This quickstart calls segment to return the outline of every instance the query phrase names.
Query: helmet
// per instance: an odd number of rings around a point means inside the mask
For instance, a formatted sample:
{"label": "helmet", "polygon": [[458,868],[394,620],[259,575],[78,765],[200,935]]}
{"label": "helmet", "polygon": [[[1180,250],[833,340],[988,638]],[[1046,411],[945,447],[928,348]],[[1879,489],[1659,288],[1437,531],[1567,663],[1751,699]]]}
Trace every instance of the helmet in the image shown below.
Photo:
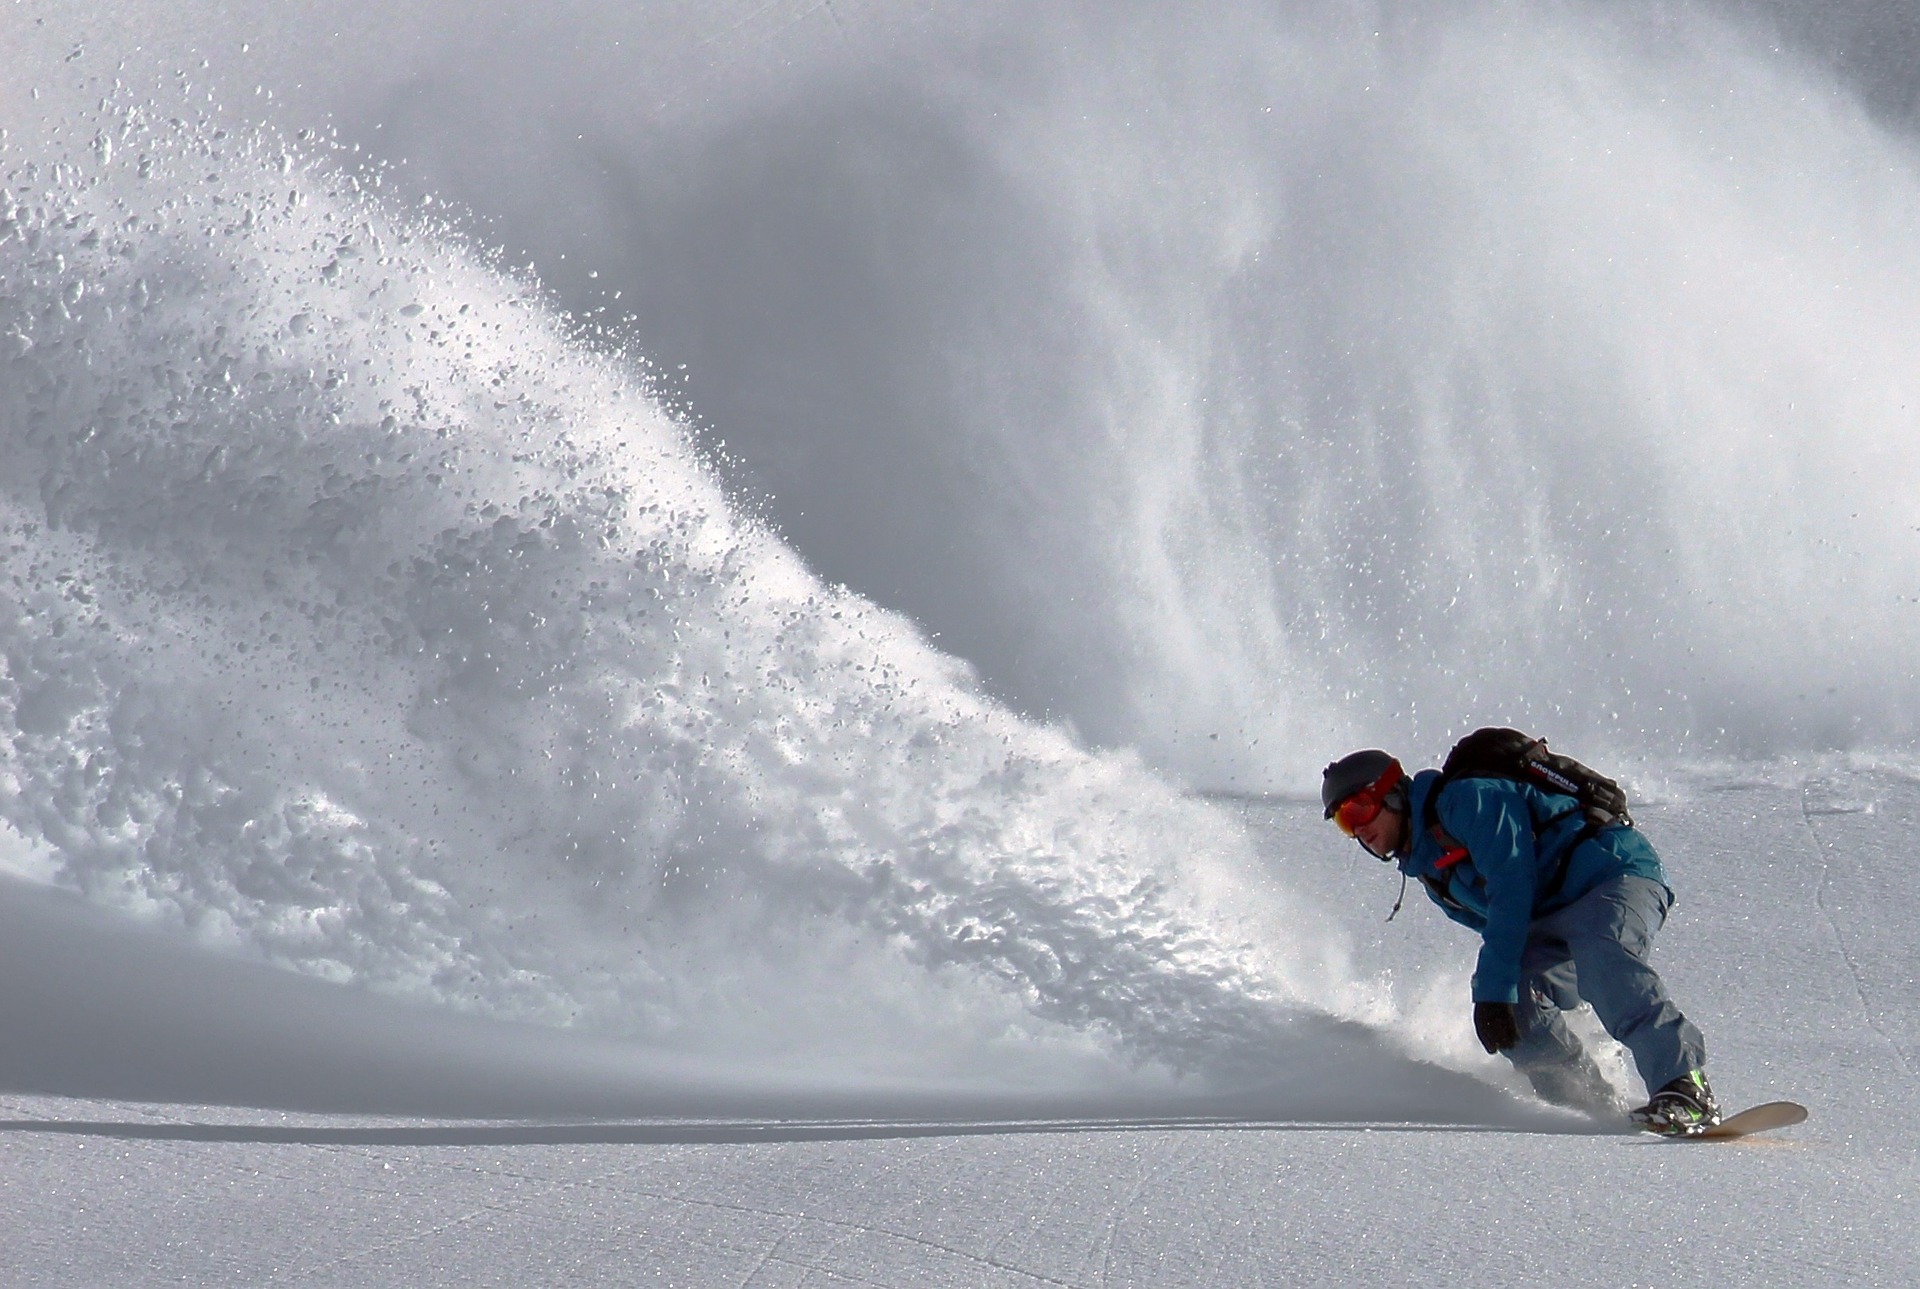
{"label": "helmet", "polygon": [[1392,788],[1404,775],[1400,762],[1387,753],[1376,748],[1351,753],[1329,764],[1323,771],[1322,799],[1325,818],[1331,819],[1340,804],[1358,792],[1377,787],[1383,794]]}

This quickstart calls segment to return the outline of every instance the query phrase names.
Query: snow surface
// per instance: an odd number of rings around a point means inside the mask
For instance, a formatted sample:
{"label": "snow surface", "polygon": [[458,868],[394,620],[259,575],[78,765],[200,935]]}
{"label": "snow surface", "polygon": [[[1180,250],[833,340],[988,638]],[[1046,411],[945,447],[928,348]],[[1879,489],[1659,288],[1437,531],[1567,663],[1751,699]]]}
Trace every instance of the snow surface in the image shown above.
{"label": "snow surface", "polygon": [[[0,94],[0,1284],[1912,1283],[1916,1043],[1912,836],[1920,805],[1920,453],[1906,384],[1919,327],[1920,168],[1885,63],[1779,39],[1748,4],[1221,5],[1208,25],[1149,6],[662,0],[490,9],[439,3],[121,6],[46,0],[0,16],[14,72]],[[1813,1108],[1807,1125],[1732,1146],[1661,1144],[1540,1106],[1472,1042],[1465,1003],[1473,942],[1420,901],[1386,925],[1397,882],[1319,820],[1312,787],[1329,756],[1377,741],[1420,761],[1485,721],[1520,723],[1627,777],[1680,895],[1656,954],[1731,1106],[1788,1096]]]}
{"label": "snow surface", "polygon": [[[1044,1108],[949,1090],[903,1106],[899,1090],[871,1089],[838,1106],[794,1088],[717,1090],[687,1118],[647,1112],[664,1081],[640,1053],[594,1065],[559,1042],[533,1062],[519,1030],[397,1037],[372,999],[276,974],[222,1020],[165,996],[169,982],[145,982],[163,1032],[140,1033],[142,1012],[90,1021],[81,1036],[41,1010],[109,1006],[128,989],[108,946],[153,955],[139,933],[96,925],[80,951],[17,944],[23,892],[6,900],[8,1005],[7,1083],[65,1079],[107,1093],[96,1100],[14,1092],[1,1097],[10,1284],[1073,1284],[1701,1284],[1910,1283],[1920,1252],[1911,1209],[1919,1175],[1911,907],[1920,891],[1907,842],[1920,815],[1920,784],[1909,774],[1839,765],[1700,777],[1684,797],[1645,811],[1682,895],[1656,954],[1674,992],[1707,1031],[1718,1088],[1731,1104],[1795,1097],[1813,1108],[1808,1124],[1737,1144],[1679,1145],[1528,1117],[1517,1100],[1455,1117],[1381,1109],[1430,1076],[1401,1061],[1350,1070],[1321,1114],[1287,1115],[1288,1088],[1227,1108],[1173,1095],[1129,1106],[1065,1097]],[[1423,906],[1369,932],[1362,958],[1435,997],[1459,1065],[1502,1084],[1498,1064],[1467,1051],[1462,1002],[1472,943]],[[1289,872],[1362,909],[1385,912],[1395,884],[1295,802],[1241,808]],[[181,1019],[231,1079],[203,1070],[184,1076],[233,1099],[388,1097],[413,1103],[405,1115],[249,1110],[182,1105],[181,1052],[164,1050]],[[595,1116],[456,1117],[515,1103],[581,1110],[600,1097]],[[22,971],[51,959],[69,979],[21,987]],[[278,1006],[313,1032],[274,1031],[256,1010]],[[284,1076],[286,1057],[313,1063],[307,1078]]]}

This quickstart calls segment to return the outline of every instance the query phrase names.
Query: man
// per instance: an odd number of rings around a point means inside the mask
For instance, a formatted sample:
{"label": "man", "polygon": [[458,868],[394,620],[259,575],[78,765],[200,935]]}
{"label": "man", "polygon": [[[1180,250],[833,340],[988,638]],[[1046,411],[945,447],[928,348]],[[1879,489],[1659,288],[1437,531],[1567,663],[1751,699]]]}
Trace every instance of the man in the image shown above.
{"label": "man", "polygon": [[[1672,1136],[1696,1133],[1721,1121],[1704,1073],[1705,1041],[1669,998],[1647,955],[1673,899],[1657,852],[1630,823],[1593,829],[1570,796],[1504,778],[1461,777],[1442,783],[1437,769],[1406,776],[1399,762],[1384,751],[1366,749],[1336,760],[1323,771],[1324,814],[1377,858],[1397,862],[1402,874],[1419,880],[1448,917],[1480,933],[1482,942],[1472,986],[1475,1034],[1488,1053],[1504,1052],[1543,1098],[1601,1115],[1620,1108],[1599,1071],[1559,1014],[1587,1001],[1608,1033],[1628,1049],[1651,1096],[1631,1117],[1647,1129]],[[1430,814],[1428,795],[1439,791]]]}

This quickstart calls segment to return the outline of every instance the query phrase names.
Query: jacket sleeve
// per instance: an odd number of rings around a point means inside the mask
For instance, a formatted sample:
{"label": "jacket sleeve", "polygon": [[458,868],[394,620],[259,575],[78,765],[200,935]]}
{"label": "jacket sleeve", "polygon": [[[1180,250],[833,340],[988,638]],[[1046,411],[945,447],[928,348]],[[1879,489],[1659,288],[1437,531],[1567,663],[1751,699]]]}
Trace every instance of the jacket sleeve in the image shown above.
{"label": "jacket sleeve", "polygon": [[1502,780],[1464,779],[1446,786],[1437,805],[1443,827],[1469,851],[1471,861],[1486,885],[1487,916],[1471,992],[1474,1001],[1518,1003],[1522,959],[1538,885],[1538,865],[1531,817],[1522,788]]}

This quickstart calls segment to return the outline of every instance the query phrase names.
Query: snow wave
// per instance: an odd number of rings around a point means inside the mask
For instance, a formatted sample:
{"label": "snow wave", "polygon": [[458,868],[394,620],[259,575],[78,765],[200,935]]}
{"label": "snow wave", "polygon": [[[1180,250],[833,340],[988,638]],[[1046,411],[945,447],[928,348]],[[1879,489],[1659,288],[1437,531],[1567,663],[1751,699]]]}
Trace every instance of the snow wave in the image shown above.
{"label": "snow wave", "polygon": [[[1087,755],[1074,732],[1021,721],[985,695],[1000,692],[1200,785],[1303,786],[1330,753],[1360,740],[1434,751],[1468,721],[1535,723],[1588,759],[1898,745],[1920,728],[1913,438],[1903,402],[1917,180],[1909,146],[1731,25],[1656,3],[1658,38],[1592,4],[1300,8],[1226,4],[1209,25],[1089,3],[1012,21],[990,4],[861,19],[854,38],[760,6],[675,8],[570,6],[420,43],[357,41],[389,80],[355,79],[290,35],[279,80],[365,109],[344,126],[482,213],[545,274],[517,277],[393,199],[394,182],[208,119],[163,125],[119,107],[55,122],[72,151],[13,141],[0,204],[0,813],[85,893],[322,978],[695,1049],[918,1069],[1113,1073],[1112,1058],[1218,1075],[1303,1061],[1302,1011],[1378,1015],[1325,925],[1271,886],[1238,826],[1122,755]],[[582,343],[543,292],[598,308],[623,287],[635,336],[686,380]],[[729,503],[716,476],[764,489],[779,533]],[[304,6],[266,24],[319,29]],[[739,453],[712,469],[706,431]],[[690,400],[705,431],[663,413]]]}
{"label": "snow wave", "polygon": [[1360,1005],[1329,936],[1285,902],[1245,894],[1253,857],[1235,825],[1119,756],[1096,757],[982,698],[968,673],[901,618],[815,578],[771,532],[734,512],[637,365],[579,345],[528,283],[497,270],[444,229],[383,214],[369,175],[204,120],[164,123],[124,106],[103,116],[84,155],[14,159],[0,204],[0,580],[0,816],[52,852],[63,883],[279,964],[399,994],[698,1050],[938,1070],[1108,1069],[1112,1060],[1224,1077],[1284,1070],[1295,1018]]}
{"label": "snow wave", "polygon": [[849,41],[766,30],[796,19],[782,9],[707,52],[752,74],[659,68],[658,8],[579,11],[472,32],[385,74],[340,75],[327,100],[365,145],[411,159],[420,183],[479,210],[581,307],[629,309],[649,351],[687,365],[687,395],[814,565],[923,623],[1010,697],[1202,786],[1305,789],[1331,748],[1379,743],[1436,756],[1463,729],[1495,718],[1538,726],[1589,758],[1756,754],[1905,744],[1920,730],[1920,543],[1909,498],[1920,485],[1909,386],[1920,182],[1910,146],[1730,6],[1469,3],[1276,5],[1214,5],[1205,24],[1151,5],[934,6],[926,33],[883,11],[862,14]]}

